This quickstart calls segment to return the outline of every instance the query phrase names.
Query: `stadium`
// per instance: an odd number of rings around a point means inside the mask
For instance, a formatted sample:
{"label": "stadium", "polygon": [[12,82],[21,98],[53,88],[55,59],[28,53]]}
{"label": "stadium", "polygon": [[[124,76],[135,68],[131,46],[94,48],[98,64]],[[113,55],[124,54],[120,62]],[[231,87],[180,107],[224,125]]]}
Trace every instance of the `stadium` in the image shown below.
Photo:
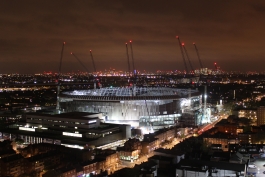
{"label": "stadium", "polygon": [[103,121],[124,124],[130,124],[134,127],[139,127],[145,128],[152,127],[153,129],[157,129],[174,125],[179,122],[182,117],[188,117],[192,120],[192,124],[196,125],[200,124],[202,118],[201,114],[202,110],[202,94],[196,90],[188,89],[183,89],[163,87],[108,87],[110,88],[105,88],[85,90],[68,91],[60,93],[59,98],[59,108],[60,112],[72,112],[77,111],[82,112],[99,113],[103,113]]}

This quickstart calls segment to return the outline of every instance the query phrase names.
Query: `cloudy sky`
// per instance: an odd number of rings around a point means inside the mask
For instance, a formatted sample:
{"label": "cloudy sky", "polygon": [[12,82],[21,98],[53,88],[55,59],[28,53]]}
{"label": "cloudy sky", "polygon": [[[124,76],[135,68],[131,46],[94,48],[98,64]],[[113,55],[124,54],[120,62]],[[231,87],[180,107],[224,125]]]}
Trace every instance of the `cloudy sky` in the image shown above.
{"label": "cloudy sky", "polygon": [[199,68],[199,62],[192,42],[196,43],[204,66],[208,68],[214,68],[214,61],[225,71],[265,71],[265,0],[169,0],[165,1],[159,0],[31,0],[0,0],[0,73],[37,73],[45,71],[58,72],[63,41],[67,42],[63,51],[62,72],[85,70],[71,53],[73,52],[91,72],[94,68],[88,50],[92,50],[97,69],[102,70],[113,68],[117,70],[128,70],[125,42],[133,40],[133,51],[136,69],[149,71],[164,70],[184,70],[184,64],[176,37],[180,37],[181,42],[184,42],[194,68]]}

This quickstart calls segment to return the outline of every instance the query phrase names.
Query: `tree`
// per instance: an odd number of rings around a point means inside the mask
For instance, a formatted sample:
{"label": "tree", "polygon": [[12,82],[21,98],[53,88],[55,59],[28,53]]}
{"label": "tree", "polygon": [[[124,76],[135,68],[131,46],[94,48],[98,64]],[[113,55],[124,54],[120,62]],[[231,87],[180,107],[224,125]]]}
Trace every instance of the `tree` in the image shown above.
{"label": "tree", "polygon": [[25,142],[24,141],[23,139],[16,138],[15,140],[16,144],[21,145]]}

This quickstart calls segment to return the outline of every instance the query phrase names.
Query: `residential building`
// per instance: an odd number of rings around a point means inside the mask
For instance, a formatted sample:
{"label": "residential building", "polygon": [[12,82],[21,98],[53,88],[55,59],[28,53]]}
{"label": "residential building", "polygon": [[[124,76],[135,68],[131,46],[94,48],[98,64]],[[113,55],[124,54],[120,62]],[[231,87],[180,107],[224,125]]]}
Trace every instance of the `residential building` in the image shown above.
{"label": "residential building", "polygon": [[265,106],[261,106],[257,108],[257,126],[265,125]]}
{"label": "residential building", "polygon": [[24,160],[23,156],[19,154],[14,154],[16,155],[7,156],[3,158],[0,158],[0,176],[13,176],[15,177],[20,175],[24,173]]}

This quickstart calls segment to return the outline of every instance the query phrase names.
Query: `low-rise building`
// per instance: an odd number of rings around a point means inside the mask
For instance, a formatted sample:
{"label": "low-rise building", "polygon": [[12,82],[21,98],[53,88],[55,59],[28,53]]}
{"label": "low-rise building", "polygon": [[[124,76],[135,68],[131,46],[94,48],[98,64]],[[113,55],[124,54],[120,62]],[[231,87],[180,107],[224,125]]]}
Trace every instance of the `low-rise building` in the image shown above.
{"label": "low-rise building", "polygon": [[0,176],[18,176],[24,173],[24,160],[23,156],[19,154],[14,154],[16,155],[7,156],[3,158],[0,158]]}
{"label": "low-rise building", "polygon": [[106,151],[101,151],[95,156],[95,160],[97,160],[97,173],[100,173],[100,171],[107,171],[109,175],[112,171],[113,172],[118,168],[120,161],[118,154],[119,155],[116,151],[112,150],[104,150]]}
{"label": "low-rise building", "polygon": [[141,141],[138,139],[132,138],[131,140],[131,138],[125,142],[124,145],[124,150],[134,151],[135,150],[139,150],[141,153],[142,146]]}
{"label": "low-rise building", "polygon": [[140,155],[140,152],[142,151],[136,150],[118,150],[119,157],[121,160],[125,160],[133,162],[133,161],[138,159]]}
{"label": "low-rise building", "polygon": [[177,164],[180,160],[185,158],[185,153],[182,151],[175,149],[166,149],[161,148],[154,150],[154,155],[161,156],[170,157],[174,158],[173,159],[172,163],[175,164]]}
{"label": "low-rise building", "polygon": [[32,172],[39,172],[43,171],[45,167],[50,166],[54,166],[60,164],[60,161],[62,154],[58,153],[58,151],[48,151],[50,152],[40,154],[33,156],[24,159],[25,163],[24,161],[25,169],[25,173],[29,174]]}
{"label": "low-rise building", "polygon": [[237,134],[238,125],[237,123],[233,123],[229,122],[225,119],[222,120],[216,124],[215,123],[215,127],[219,130],[217,131],[224,133],[229,133],[235,135]]}
{"label": "low-rise building", "polygon": [[81,174],[88,175],[91,173],[95,174],[98,173],[96,172],[100,170],[97,169],[97,161],[95,160],[91,160],[93,161],[87,161],[82,163],[81,165],[83,168],[83,173]]}
{"label": "low-rise building", "polygon": [[159,143],[158,138],[154,138],[153,136],[145,136],[142,142],[142,154],[148,154],[152,152],[156,149],[159,148]]}
{"label": "low-rise building", "polygon": [[194,176],[198,177],[213,176],[211,177],[234,176],[244,176],[247,172],[247,164],[245,163],[240,164],[236,163],[232,163],[219,161],[206,161],[198,160],[184,159],[179,162],[179,166],[176,169],[176,176],[181,177],[181,176],[190,177],[194,177]]}
{"label": "low-rise building", "polygon": [[203,141],[210,145],[213,144],[220,144],[221,146],[221,150],[226,151],[228,151],[228,145],[230,141],[230,134],[222,133],[216,133],[218,134],[210,135],[204,135],[203,137]]}
{"label": "low-rise building", "polygon": [[248,132],[240,133],[239,132],[238,137],[240,144],[248,144],[248,143],[252,144],[253,142],[253,137],[255,133],[250,131]]}

